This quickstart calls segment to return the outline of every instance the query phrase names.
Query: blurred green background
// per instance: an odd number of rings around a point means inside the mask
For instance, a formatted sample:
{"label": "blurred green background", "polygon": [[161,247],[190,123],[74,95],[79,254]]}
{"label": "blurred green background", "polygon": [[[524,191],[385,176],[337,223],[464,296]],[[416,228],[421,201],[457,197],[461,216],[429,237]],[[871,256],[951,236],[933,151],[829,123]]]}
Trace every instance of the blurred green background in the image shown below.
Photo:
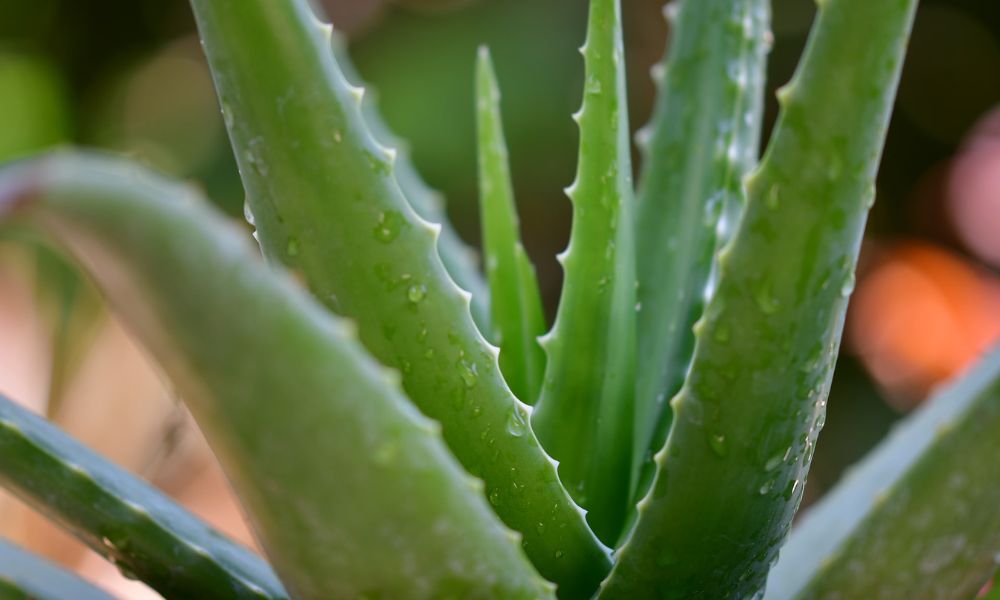
{"label": "blurred green background", "polygon": [[[492,49],[503,90],[503,107],[525,243],[538,268],[550,312],[557,301],[561,275],[554,256],[567,245],[570,207],[561,190],[574,179],[576,133],[570,114],[579,106],[583,63],[576,49],[583,41],[586,3],[580,0],[326,0],[323,8],[347,37],[359,71],[377,93],[381,110],[394,131],[410,142],[416,164],[430,184],[446,193],[450,215],[467,242],[478,244],[472,82],[475,47],[486,42]],[[242,191],[187,3],[179,0],[4,0],[0,5],[0,161],[64,143],[97,146],[127,155],[172,174],[201,182],[213,201],[236,218],[242,213]],[[919,245],[952,258],[990,290],[998,263],[995,242],[971,239],[957,225],[951,206],[955,161],[974,147],[1000,148],[1000,121],[988,117],[1000,102],[1000,3],[995,0],[922,0],[885,154],[861,275],[891,261],[898,244]],[[849,328],[810,485],[811,496],[831,484],[848,465],[885,432],[902,411],[920,401],[930,387],[968,362],[955,353],[904,364],[907,353],[923,343],[937,352],[943,345],[931,335],[885,340],[922,327],[919,310],[912,327],[896,324],[885,334],[887,314],[919,293],[905,286],[871,300],[860,326]],[[623,0],[632,128],[646,123],[654,100],[648,68],[662,56],[669,35],[659,0]],[[790,78],[806,38],[815,7],[813,0],[775,0],[767,126],[776,118],[772,90]],[[945,298],[946,309],[971,314],[954,296],[950,279],[919,262],[915,267]],[[1000,217],[1000,177],[992,194],[981,191],[973,221]],[[993,321],[972,322],[971,356],[995,338]],[[986,313],[997,306],[991,291],[983,291]],[[992,161],[975,174],[1000,172],[1000,161]],[[879,331],[874,343],[864,336]]]}

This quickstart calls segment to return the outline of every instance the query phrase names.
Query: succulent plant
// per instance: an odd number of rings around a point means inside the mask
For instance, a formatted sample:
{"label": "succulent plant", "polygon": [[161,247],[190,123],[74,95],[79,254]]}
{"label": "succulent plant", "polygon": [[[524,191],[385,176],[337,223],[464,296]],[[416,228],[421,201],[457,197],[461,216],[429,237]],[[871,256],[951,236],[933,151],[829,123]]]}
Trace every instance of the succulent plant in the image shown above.
{"label": "succulent plant", "polygon": [[[0,401],[0,483],[59,523],[130,575],[170,598],[767,598],[971,597],[993,573],[1000,544],[998,465],[1000,446],[1000,354],[995,354],[913,416],[792,530],[820,429],[862,236],[916,0],[821,0],[807,49],[792,81],[778,92],[781,117],[759,157],[770,6],[768,0],[677,0],[666,8],[673,32],[665,60],[654,70],[659,92],[653,123],[641,131],[638,186],[633,181],[619,0],[590,0],[576,180],[567,190],[574,210],[570,245],[560,258],[566,278],[554,324],[547,332],[535,272],[521,244],[498,102],[499,88],[487,49],[479,52],[476,81],[485,278],[360,88],[340,41],[303,0],[191,0],[247,196],[247,213],[260,253],[189,187],[117,158],[68,150],[0,167],[0,217],[42,231],[76,259],[157,362],[193,412],[250,516],[267,560],[230,541],[148,487],[7,400]],[[103,593],[14,547],[0,546],[0,592],[32,598],[101,598]]]}

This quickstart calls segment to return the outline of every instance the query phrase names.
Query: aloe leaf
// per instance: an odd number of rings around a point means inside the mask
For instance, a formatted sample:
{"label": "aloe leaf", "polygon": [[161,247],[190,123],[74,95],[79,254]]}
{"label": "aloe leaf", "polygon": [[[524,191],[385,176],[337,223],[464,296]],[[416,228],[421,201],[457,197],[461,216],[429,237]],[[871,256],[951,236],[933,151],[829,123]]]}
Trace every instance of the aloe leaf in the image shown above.
{"label": "aloe leaf", "polygon": [[574,208],[569,246],[559,258],[566,274],[554,327],[541,341],[548,359],[542,392],[531,421],[545,447],[559,463],[559,474],[577,502],[588,511],[588,520],[603,542],[613,544],[621,531],[626,511],[632,448],[635,353],[635,284],[632,183],[620,7],[618,0],[593,0],[590,5],[587,39],[581,50],[586,64],[582,108],[573,116],[581,128],[577,178],[567,191]]}
{"label": "aloe leaf", "polygon": [[70,438],[54,426],[0,396],[0,453],[5,458],[0,464],[0,484],[40,511],[54,519],[130,577],[140,579],[166,597],[288,598],[282,586],[267,564],[256,555],[210,528],[152,488]]}
{"label": "aloe leaf", "polygon": [[534,269],[521,243],[506,145],[504,140],[499,104],[499,91],[488,49],[481,47],[478,58],[476,78],[480,200],[484,250],[491,294],[493,337],[500,345],[500,367],[505,379],[517,397],[531,405],[536,401],[540,390],[545,367],[545,355],[537,340],[544,333],[545,325],[540,292]]}
{"label": "aloe leaf", "polygon": [[560,593],[590,595],[609,567],[609,558],[557,477],[556,469],[527,425],[527,409],[511,394],[499,370],[497,349],[485,341],[469,314],[469,295],[456,287],[443,267],[436,250],[437,228],[417,217],[393,177],[392,153],[376,143],[360,113],[361,90],[348,86],[329,48],[329,28],[316,21],[305,0],[192,0],[264,252],[273,262],[284,261],[301,274],[319,300],[357,322],[361,342],[383,363],[400,371],[407,394],[426,415],[442,423],[444,439],[463,466],[486,482],[486,494],[504,523],[523,534],[526,551],[543,576],[560,585]]}
{"label": "aloe leaf", "polygon": [[113,600],[111,596],[81,579],[75,575],[43,559],[0,538],[0,597],[4,600],[67,600]]}
{"label": "aloe leaf", "polygon": [[602,590],[605,598],[635,597],[644,590],[659,589],[662,598],[698,597],[715,598],[749,597],[759,592],[798,506],[817,434],[825,419],[825,404],[866,217],[875,190],[873,185],[916,1],[825,0],[821,5],[805,54],[793,81],[779,93],[782,112],[762,164],[748,181],[748,205],[733,238],[720,253],[718,288],[695,327],[696,342],[691,370],[681,391],[671,402],[675,417],[666,445],[656,456],[657,474],[650,492],[639,504],[638,520]]}
{"label": "aloe leaf", "polygon": [[[464,243],[452,226],[447,216],[442,194],[428,186],[421,177],[412,161],[407,144],[392,133],[378,111],[374,93],[366,93],[362,102],[362,114],[374,137],[383,145],[395,147],[394,174],[402,192],[413,209],[421,218],[441,226],[437,247],[444,266],[457,285],[471,294],[471,310],[473,318],[482,331],[490,332],[490,292],[477,267],[478,259],[477,253]],[[331,35],[331,44],[337,61],[347,80],[358,84],[363,80],[351,61],[343,37],[334,30]]]}
{"label": "aloe leaf", "polygon": [[667,12],[672,25],[669,50],[653,72],[659,90],[652,120],[637,136],[644,158],[638,193],[636,232],[639,311],[637,315],[636,444],[634,473],[643,475],[634,487],[637,500],[646,492],[653,472],[652,453],[663,446],[671,418],[668,401],[680,389],[690,363],[694,342],[692,327],[704,308],[714,256],[739,219],[745,200],[743,178],[758,160],[767,50],[769,46],[769,0],[674,0]]}
{"label": "aloe leaf", "polygon": [[1000,551],[1000,463],[995,458],[1000,455],[1000,351],[995,351],[966,375],[938,394],[902,423],[814,507],[809,510],[792,532],[768,581],[767,598],[930,598],[963,600],[973,597],[995,570]]}
{"label": "aloe leaf", "polygon": [[11,166],[0,173],[0,209],[49,232],[78,259],[126,323],[156,359],[193,412],[248,511],[265,551],[290,594],[295,598],[485,596],[527,598],[550,596],[550,586],[537,575],[519,547],[517,535],[502,527],[481,494],[482,487],[462,470],[440,439],[439,428],[416,411],[399,390],[398,379],[365,354],[348,324],[331,316],[283,275],[262,266],[238,230],[201,202],[193,191],[116,160],[70,155],[55,155],[37,162]]}

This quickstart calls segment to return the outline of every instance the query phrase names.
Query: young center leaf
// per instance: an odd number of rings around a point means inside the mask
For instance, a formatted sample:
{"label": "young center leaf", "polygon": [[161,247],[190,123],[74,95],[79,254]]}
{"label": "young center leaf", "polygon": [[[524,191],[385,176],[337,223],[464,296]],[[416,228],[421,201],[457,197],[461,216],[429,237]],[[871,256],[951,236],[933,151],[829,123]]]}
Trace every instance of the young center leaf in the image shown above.
{"label": "young center leaf", "polygon": [[476,71],[477,127],[479,150],[479,181],[484,251],[491,294],[490,303],[494,338],[499,342],[501,371],[516,396],[528,404],[536,403],[541,387],[545,364],[545,355],[537,339],[544,333],[545,323],[539,287],[534,268],[521,244],[506,145],[504,140],[499,103],[499,90],[488,50],[484,46],[479,52]]}
{"label": "young center leaf", "polygon": [[573,205],[573,219],[569,248],[559,257],[566,275],[554,327],[542,340],[548,359],[542,392],[531,421],[547,450],[560,462],[559,473],[578,503],[588,511],[588,521],[605,544],[615,544],[626,515],[633,439],[633,410],[635,359],[635,283],[632,181],[620,3],[616,0],[593,0],[590,5],[587,39],[581,51],[586,62],[582,109],[574,116],[579,125],[580,137],[577,178],[567,191]]}

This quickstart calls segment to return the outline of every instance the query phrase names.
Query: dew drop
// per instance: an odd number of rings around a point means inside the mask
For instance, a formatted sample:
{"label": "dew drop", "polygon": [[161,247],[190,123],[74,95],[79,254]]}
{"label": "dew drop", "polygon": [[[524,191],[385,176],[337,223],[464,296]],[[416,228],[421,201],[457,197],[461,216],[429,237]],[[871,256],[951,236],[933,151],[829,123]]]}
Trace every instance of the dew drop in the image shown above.
{"label": "dew drop", "polygon": [[780,466],[788,455],[790,450],[790,448],[783,454],[776,454],[769,458],[766,462],[764,467],[765,471],[769,472],[774,470]]}
{"label": "dew drop", "polygon": [[765,198],[765,203],[768,208],[772,210],[776,210],[780,204],[780,187],[774,184],[768,192]]}
{"label": "dew drop", "polygon": [[262,144],[260,138],[253,138],[248,145],[248,149],[244,154],[246,160],[254,172],[260,176],[265,177],[268,175],[268,168],[266,163],[260,155],[259,149]]}
{"label": "dew drop", "polygon": [[782,495],[786,501],[790,501],[794,494],[800,484],[798,479],[794,479],[789,482],[784,491]]}
{"label": "dew drop", "polygon": [[426,296],[427,289],[425,285],[421,284],[413,284],[407,290],[407,298],[411,304],[418,304],[423,301]]}
{"label": "dew drop", "polygon": [[390,243],[398,237],[405,223],[403,217],[397,211],[384,211],[380,213],[378,222],[374,229],[375,238],[382,243]]}
{"label": "dew drop", "polygon": [[231,130],[234,125],[234,119],[233,112],[230,106],[226,103],[222,103],[221,111],[223,116],[224,122],[226,127]]}
{"label": "dew drop", "polygon": [[489,493],[488,498],[490,503],[494,506],[500,506],[500,493],[498,489],[494,489]]}
{"label": "dew drop", "polygon": [[522,411],[519,407],[514,407],[509,414],[506,426],[508,433],[515,437],[520,437],[525,433],[526,427],[525,417]]}
{"label": "dew drop", "polygon": [[725,436],[722,434],[710,434],[708,438],[708,443],[711,449],[718,457],[723,458],[727,456],[728,452],[727,444]]}
{"label": "dew drop", "polygon": [[471,388],[475,386],[478,380],[477,367],[475,363],[470,363],[464,360],[459,360],[458,365],[459,374],[463,382],[467,388]]}
{"label": "dew drop", "polygon": [[602,86],[600,80],[593,77],[587,78],[585,89],[585,93],[593,95],[599,95],[602,91]]}
{"label": "dew drop", "polygon": [[865,205],[866,209],[871,209],[875,203],[877,194],[876,192],[876,188],[874,184],[869,184],[865,191]]}
{"label": "dew drop", "polygon": [[766,495],[770,492],[774,485],[774,480],[767,480],[758,490],[759,495]]}
{"label": "dew drop", "polygon": [[851,295],[855,287],[855,275],[853,270],[849,270],[843,280],[840,289],[840,295],[845,298]]}
{"label": "dew drop", "polygon": [[755,298],[759,309],[765,314],[770,315],[777,313],[780,303],[773,295],[770,284],[764,283],[757,291]]}
{"label": "dew drop", "polygon": [[556,550],[554,554],[554,558],[557,559],[561,559],[564,555],[563,551],[560,550]]}

